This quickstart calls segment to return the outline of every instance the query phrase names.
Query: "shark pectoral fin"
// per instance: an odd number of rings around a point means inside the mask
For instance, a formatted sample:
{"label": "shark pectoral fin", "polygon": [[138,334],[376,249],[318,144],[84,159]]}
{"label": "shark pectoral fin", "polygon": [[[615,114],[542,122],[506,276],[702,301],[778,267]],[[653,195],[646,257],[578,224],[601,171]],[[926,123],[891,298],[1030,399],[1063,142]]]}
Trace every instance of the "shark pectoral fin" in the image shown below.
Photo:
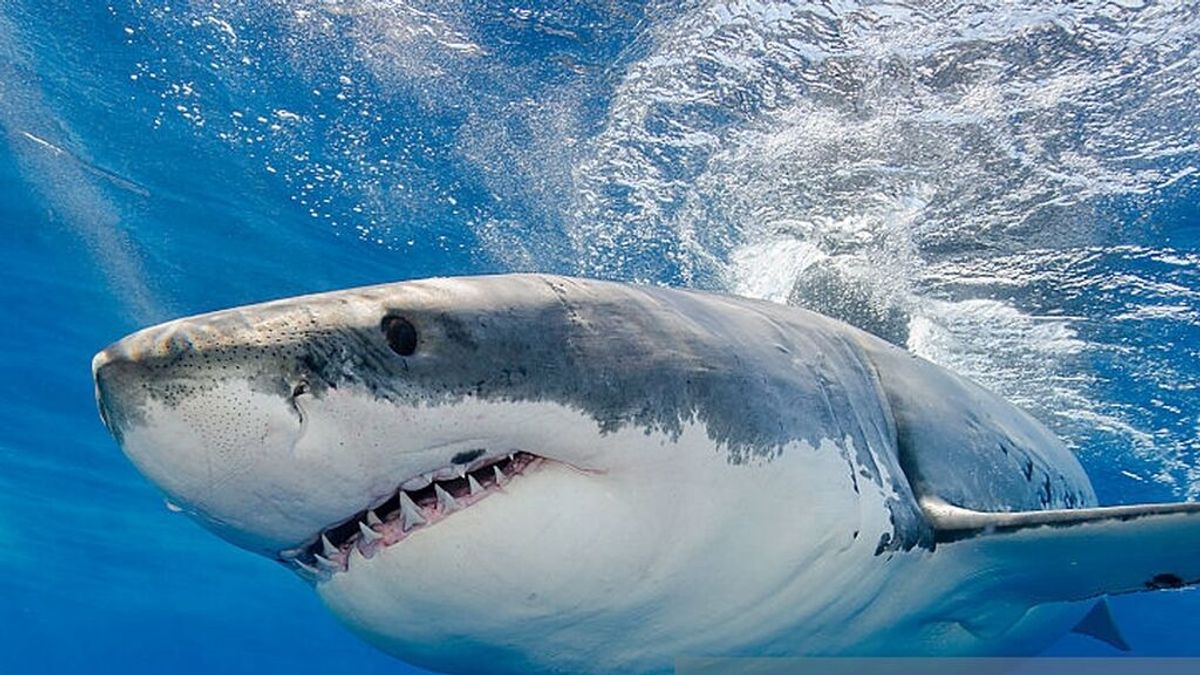
{"label": "shark pectoral fin", "polygon": [[921,508],[933,528],[938,551],[954,552],[978,582],[1018,592],[1034,602],[1073,602],[1113,594],[1200,585],[1200,503],[1157,504],[1020,512],[981,512],[954,506],[937,497],[925,496],[920,499]]}
{"label": "shark pectoral fin", "polygon": [[1102,599],[1096,603],[1088,614],[1073,628],[1072,632],[1090,636],[1108,644],[1121,651],[1130,651],[1131,647],[1121,633],[1112,615],[1111,610],[1106,600]]}

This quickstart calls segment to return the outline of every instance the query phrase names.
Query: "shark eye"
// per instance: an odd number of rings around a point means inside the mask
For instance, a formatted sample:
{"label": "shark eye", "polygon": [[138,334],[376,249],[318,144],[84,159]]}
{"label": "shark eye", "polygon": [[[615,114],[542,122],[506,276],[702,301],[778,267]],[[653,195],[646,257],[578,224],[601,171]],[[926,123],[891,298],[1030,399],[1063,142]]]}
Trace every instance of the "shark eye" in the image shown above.
{"label": "shark eye", "polygon": [[407,320],[402,317],[390,315],[383,318],[381,328],[392,351],[402,356],[408,356],[414,354],[417,344],[417,333],[415,327]]}

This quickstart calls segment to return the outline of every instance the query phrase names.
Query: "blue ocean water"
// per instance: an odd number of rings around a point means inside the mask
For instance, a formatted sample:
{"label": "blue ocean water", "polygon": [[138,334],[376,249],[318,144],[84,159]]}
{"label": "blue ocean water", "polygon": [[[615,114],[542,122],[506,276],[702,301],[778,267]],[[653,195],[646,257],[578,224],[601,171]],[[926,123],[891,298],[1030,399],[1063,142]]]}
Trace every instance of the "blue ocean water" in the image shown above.
{"label": "blue ocean water", "polygon": [[[230,547],[174,513],[123,458],[96,416],[88,366],[93,352],[137,327],[181,315],[301,293],[424,276],[530,269],[724,290],[809,306],[844,318],[981,381],[1021,404],[1058,431],[1079,454],[1105,503],[1193,499],[1200,495],[1200,86],[1200,12],[1187,2],[1010,2],[998,8],[941,3],[360,1],[308,0],[90,3],[10,0],[0,3],[0,296],[5,313],[0,343],[0,635],[7,671],[248,672],[272,668],[404,672],[404,666],[364,645],[335,624],[304,585],[274,564]],[[1193,591],[1115,598],[1113,608],[1137,655],[1195,655],[1200,599]],[[1071,635],[1050,650],[1055,654],[1112,654],[1104,645]]]}

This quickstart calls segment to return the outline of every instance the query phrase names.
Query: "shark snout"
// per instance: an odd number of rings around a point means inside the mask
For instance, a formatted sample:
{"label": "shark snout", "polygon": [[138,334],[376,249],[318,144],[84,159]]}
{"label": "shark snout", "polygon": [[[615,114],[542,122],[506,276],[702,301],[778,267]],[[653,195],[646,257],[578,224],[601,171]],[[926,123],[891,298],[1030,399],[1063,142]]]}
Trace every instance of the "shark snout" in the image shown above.
{"label": "shark snout", "polygon": [[123,341],[114,344],[96,354],[92,361],[92,372],[96,400],[100,418],[113,436],[120,442],[127,417],[123,412],[129,409],[129,398],[131,391],[139,387],[139,382],[144,380],[144,365],[134,356],[130,352],[127,345]]}
{"label": "shark snout", "polygon": [[138,359],[132,354],[128,343],[129,337],[110,345],[93,356],[91,369],[93,380],[99,385],[102,378],[110,376],[115,371],[135,365]]}
{"label": "shark snout", "polygon": [[94,393],[100,417],[102,421],[109,430],[112,431],[111,417],[106,407],[105,393],[101,386],[100,372],[106,365],[112,361],[112,356],[106,349],[94,355],[92,362],[92,374],[94,385]]}
{"label": "shark snout", "polygon": [[[291,452],[303,429],[288,376],[280,365],[288,363],[280,348],[263,348],[229,329],[230,323],[218,318],[203,323],[179,321],[148,328],[116,342],[93,356],[92,371],[99,416],[126,456],[174,504],[225,539],[251,550],[268,553],[298,543],[343,509],[340,503],[333,509],[318,508],[315,515],[295,507],[298,495],[320,490],[309,477],[321,475],[327,464],[296,462]],[[276,500],[292,503],[293,509],[279,509]],[[313,411],[315,397],[309,395],[307,411]]]}
{"label": "shark snout", "polygon": [[185,326],[178,322],[170,322],[134,333],[98,352],[92,359],[92,374],[100,418],[119,442],[124,428],[132,419],[136,410],[145,399],[154,381],[168,375],[171,365],[178,362],[193,350],[193,342]]}

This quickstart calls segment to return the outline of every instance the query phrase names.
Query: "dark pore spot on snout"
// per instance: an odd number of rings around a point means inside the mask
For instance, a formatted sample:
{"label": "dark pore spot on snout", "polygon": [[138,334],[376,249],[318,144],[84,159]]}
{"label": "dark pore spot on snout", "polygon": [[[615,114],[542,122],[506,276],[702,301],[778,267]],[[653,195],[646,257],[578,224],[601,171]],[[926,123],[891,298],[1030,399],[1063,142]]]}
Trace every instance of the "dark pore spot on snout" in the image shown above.
{"label": "dark pore spot on snout", "polygon": [[454,464],[467,464],[483,455],[486,450],[482,448],[472,450],[464,451],[456,454],[451,461]]}
{"label": "dark pore spot on snout", "polygon": [[1172,573],[1163,573],[1157,575],[1145,583],[1146,588],[1154,590],[1163,589],[1174,589],[1183,587],[1185,583],[1183,579],[1177,575]]}
{"label": "dark pore spot on snout", "polygon": [[399,316],[389,315],[384,317],[381,323],[381,329],[392,351],[402,356],[410,356],[415,352],[417,345],[417,333],[415,327],[406,319]]}

